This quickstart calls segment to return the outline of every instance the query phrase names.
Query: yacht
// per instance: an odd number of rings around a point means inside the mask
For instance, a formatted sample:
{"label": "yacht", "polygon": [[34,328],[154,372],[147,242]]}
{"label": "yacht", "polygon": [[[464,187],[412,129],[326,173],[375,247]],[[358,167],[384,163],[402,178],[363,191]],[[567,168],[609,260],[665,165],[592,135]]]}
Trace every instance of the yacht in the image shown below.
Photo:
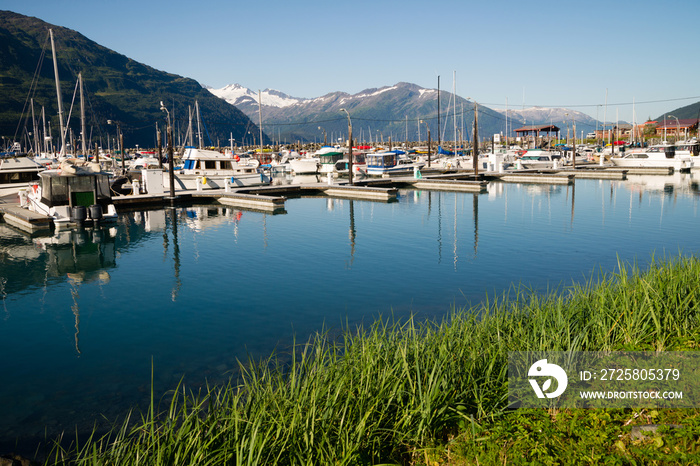
{"label": "yacht", "polygon": [[[180,189],[188,190],[203,189],[222,189],[226,187],[227,181],[232,186],[243,187],[241,186],[269,185],[270,179],[260,168],[260,162],[252,157],[228,156],[213,150],[199,149],[192,147],[186,147],[182,157],[182,168],[176,169],[174,175],[176,186]],[[163,171],[163,184],[165,187],[169,183],[168,172]]]}
{"label": "yacht", "polygon": [[3,196],[18,193],[20,189],[29,186],[30,183],[39,179],[39,174],[47,168],[45,166],[26,156],[17,156],[12,153],[0,154],[0,197]]}
{"label": "yacht", "polygon": [[677,152],[676,146],[671,144],[659,144],[637,151],[628,152],[621,156],[611,158],[612,163],[616,166],[625,167],[655,167],[660,168],[669,167],[675,170],[684,170],[692,168],[693,162],[689,153]]}

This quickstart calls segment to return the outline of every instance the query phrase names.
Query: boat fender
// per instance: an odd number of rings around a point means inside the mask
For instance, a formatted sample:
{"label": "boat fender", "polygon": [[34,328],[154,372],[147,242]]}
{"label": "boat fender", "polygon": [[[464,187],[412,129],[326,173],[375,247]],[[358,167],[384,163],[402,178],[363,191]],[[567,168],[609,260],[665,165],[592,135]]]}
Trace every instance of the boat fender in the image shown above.
{"label": "boat fender", "polygon": [[237,162],[241,161],[240,160],[240,158],[237,154],[234,156],[234,160]]}
{"label": "boat fender", "polygon": [[203,178],[202,176],[202,184],[205,184],[203,185],[207,184],[207,179],[205,175]]}

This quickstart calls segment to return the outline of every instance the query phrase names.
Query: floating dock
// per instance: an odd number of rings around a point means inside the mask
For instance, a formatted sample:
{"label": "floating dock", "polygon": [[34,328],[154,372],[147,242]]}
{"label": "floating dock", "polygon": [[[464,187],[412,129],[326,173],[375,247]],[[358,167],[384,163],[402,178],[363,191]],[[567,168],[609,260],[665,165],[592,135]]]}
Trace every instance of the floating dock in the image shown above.
{"label": "floating dock", "polygon": [[32,233],[51,229],[52,221],[50,217],[22,208],[17,204],[0,204],[0,212],[5,222],[24,231]]}

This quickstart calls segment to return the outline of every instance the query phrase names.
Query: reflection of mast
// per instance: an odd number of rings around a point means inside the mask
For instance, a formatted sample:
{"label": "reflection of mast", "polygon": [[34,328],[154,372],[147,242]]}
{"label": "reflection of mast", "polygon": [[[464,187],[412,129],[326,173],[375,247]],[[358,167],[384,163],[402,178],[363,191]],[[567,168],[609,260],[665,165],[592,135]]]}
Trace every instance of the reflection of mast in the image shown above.
{"label": "reflection of mast", "polygon": [[351,248],[351,255],[350,264],[351,266],[354,260],[355,246],[356,232],[355,228],[354,209],[354,201],[350,200],[349,203],[350,225],[349,228],[349,237]]}
{"label": "reflection of mast", "polygon": [[572,191],[571,202],[571,218],[570,223],[572,227],[573,225],[574,218],[575,204],[575,183],[572,183],[571,187]]}
{"label": "reflection of mast", "polygon": [[171,298],[173,302],[176,301],[181,285],[179,270],[180,268],[179,247],[177,227],[177,218],[175,209],[169,209],[171,219],[171,223],[173,239],[174,272],[175,284],[171,293]]}
{"label": "reflection of mast", "polygon": [[441,238],[441,201],[442,193],[438,193],[438,240],[437,238],[438,244],[438,263],[441,263],[441,245],[442,247]]}
{"label": "reflection of mast", "polygon": [[473,195],[473,207],[474,229],[474,259],[477,255],[478,243],[478,203],[479,205],[478,198],[479,194],[475,193]]}
{"label": "reflection of mast", "polygon": [[455,271],[457,268],[458,257],[457,252],[457,239],[458,235],[457,230],[457,194],[455,191],[454,206],[454,217],[453,232],[454,236],[453,241],[453,264]]}
{"label": "reflection of mast", "polygon": [[73,303],[71,309],[74,315],[75,319],[75,332],[74,336],[75,340],[75,347],[78,355],[82,354],[79,348],[79,332],[80,315],[78,301],[79,296],[78,289],[78,280],[69,280],[71,283],[71,294],[73,299]]}

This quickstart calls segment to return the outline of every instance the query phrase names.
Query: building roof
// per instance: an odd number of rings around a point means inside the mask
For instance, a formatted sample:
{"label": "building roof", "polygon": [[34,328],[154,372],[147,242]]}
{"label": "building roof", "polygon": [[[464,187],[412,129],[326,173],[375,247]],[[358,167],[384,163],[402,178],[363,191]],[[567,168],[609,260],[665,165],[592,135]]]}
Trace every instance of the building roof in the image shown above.
{"label": "building roof", "polygon": [[540,132],[557,132],[561,129],[554,125],[528,125],[514,130],[517,133]]}
{"label": "building roof", "polygon": [[678,119],[678,121],[674,118],[666,118],[665,123],[664,123],[663,119],[658,122],[657,129],[669,128],[676,129],[679,127],[682,128],[692,128],[698,125],[698,118],[688,119]]}

